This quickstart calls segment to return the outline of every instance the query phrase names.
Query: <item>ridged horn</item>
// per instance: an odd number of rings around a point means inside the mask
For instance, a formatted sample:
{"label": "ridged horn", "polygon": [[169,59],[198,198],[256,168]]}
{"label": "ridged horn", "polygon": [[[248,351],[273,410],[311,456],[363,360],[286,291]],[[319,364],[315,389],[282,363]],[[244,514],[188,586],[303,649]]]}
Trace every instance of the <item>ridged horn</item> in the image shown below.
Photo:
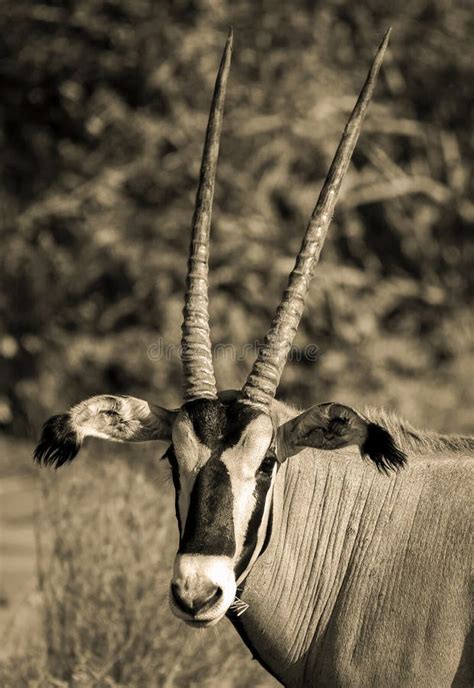
{"label": "ridged horn", "polygon": [[282,296],[282,299],[250,373],[241,391],[242,401],[266,410],[274,397],[295,335],[304,309],[305,298],[308,291],[314,268],[317,263],[333,215],[338,193],[360,133],[364,117],[373,94],[378,73],[380,69],[388,43],[391,29],[388,29],[379,47],[357,101],[346,126],[307,228],[295,265],[289,277],[288,285]]}
{"label": "ridged horn", "polygon": [[230,67],[233,38],[232,29],[230,29],[219,67],[208,122],[201,165],[199,181],[192,223],[192,230],[187,273],[181,344],[181,356],[183,368],[184,399],[187,401],[198,398],[217,399],[217,389],[212,360],[208,305],[208,265],[210,228],[216,171],[223,117],[226,87]]}

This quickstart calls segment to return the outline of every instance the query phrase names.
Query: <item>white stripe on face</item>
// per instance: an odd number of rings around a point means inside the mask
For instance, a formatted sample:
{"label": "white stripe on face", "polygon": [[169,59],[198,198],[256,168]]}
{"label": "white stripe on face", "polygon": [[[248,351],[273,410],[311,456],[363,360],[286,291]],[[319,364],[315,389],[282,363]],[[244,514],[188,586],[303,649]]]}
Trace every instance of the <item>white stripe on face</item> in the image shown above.
{"label": "white stripe on face", "polygon": [[181,522],[183,529],[187,519],[191,493],[197,475],[200,469],[208,460],[211,454],[211,449],[199,441],[194,432],[191,422],[184,416],[180,415],[174,425],[172,432],[172,438],[176,456],[180,455],[178,463],[180,491],[178,501],[178,505]]}
{"label": "white stripe on face", "polygon": [[271,480],[271,484],[264,498],[265,502],[263,508],[263,514],[259,524],[257,533],[255,535],[255,545],[248,561],[240,571],[237,580],[237,585],[240,585],[244,580],[262,551],[265,544],[271,511],[271,505],[273,494],[274,483],[277,470],[277,465],[275,464],[272,473]]}
{"label": "white stripe on face", "polygon": [[257,491],[257,472],[271,443],[273,435],[273,428],[271,420],[268,416],[260,415],[249,423],[238,443],[234,446],[224,451],[221,457],[226,466],[230,476],[233,496],[233,510],[236,551],[234,561],[234,567],[238,562],[242,553],[252,515],[256,507]]}

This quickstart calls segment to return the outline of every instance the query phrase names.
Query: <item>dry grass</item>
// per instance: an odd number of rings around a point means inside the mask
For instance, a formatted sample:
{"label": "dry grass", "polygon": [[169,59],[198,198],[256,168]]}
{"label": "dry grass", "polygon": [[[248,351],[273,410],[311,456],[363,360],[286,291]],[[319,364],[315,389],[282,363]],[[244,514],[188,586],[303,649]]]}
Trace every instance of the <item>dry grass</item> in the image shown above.
{"label": "dry grass", "polygon": [[[38,537],[38,581],[42,602],[36,610],[40,623],[29,623],[30,632],[25,631],[25,625],[16,631],[28,634],[28,642],[22,642],[22,651],[9,656],[0,670],[0,684],[5,688],[20,688],[24,686],[72,686],[76,688],[109,687],[118,688],[224,686],[231,688],[275,685],[251,658],[226,620],[215,630],[196,632],[186,627],[171,615],[167,601],[169,577],[176,545],[176,530],[172,491],[165,478],[163,464],[157,468],[155,481],[131,464],[115,458],[110,452],[103,452],[104,463],[94,450],[95,460],[91,456],[61,473],[49,473],[42,476],[43,506],[36,525]],[[140,449],[134,448],[132,458],[140,459]]]}

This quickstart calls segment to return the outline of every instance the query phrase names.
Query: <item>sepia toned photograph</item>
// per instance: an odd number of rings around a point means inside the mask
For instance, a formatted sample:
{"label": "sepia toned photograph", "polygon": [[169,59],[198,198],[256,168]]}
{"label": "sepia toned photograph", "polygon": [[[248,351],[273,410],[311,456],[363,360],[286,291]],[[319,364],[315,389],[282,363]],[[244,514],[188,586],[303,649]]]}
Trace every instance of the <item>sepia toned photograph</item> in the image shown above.
{"label": "sepia toned photograph", "polygon": [[0,5],[0,682],[1,688],[473,688],[474,646],[472,629],[474,462],[474,203],[473,199],[474,9],[469,0],[256,0],[1,0]]}

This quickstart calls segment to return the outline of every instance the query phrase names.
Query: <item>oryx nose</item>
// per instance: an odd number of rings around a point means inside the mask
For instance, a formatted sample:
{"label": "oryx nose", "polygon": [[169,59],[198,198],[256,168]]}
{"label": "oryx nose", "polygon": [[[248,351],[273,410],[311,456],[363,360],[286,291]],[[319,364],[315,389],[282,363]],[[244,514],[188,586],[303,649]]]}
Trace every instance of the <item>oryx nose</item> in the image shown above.
{"label": "oryx nose", "polygon": [[223,593],[222,589],[214,584],[210,582],[199,586],[199,591],[194,591],[186,588],[178,583],[171,583],[171,590],[174,600],[179,608],[184,612],[190,615],[195,615],[205,608],[209,609],[221,598]]}

